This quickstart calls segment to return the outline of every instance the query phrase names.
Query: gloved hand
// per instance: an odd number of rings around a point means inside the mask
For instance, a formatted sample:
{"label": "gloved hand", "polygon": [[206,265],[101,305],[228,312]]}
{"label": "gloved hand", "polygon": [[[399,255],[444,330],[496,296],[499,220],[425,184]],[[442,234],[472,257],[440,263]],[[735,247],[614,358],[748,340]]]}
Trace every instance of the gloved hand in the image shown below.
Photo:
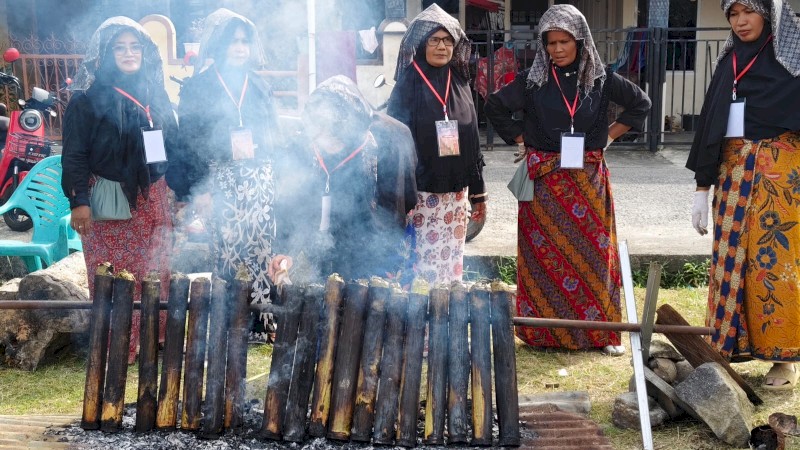
{"label": "gloved hand", "polygon": [[692,224],[695,229],[701,236],[707,234],[709,206],[708,202],[709,190],[705,190],[701,191],[696,191],[694,197],[694,202],[692,210]]}
{"label": "gloved hand", "polygon": [[268,268],[268,275],[273,282],[275,284],[279,287],[292,284],[291,279],[290,281],[288,270],[292,267],[293,261],[291,257],[284,255],[275,255],[272,259]]}
{"label": "gloved hand", "polygon": [[515,157],[514,162],[515,164],[525,158],[527,151],[524,142],[519,142],[518,144],[517,142],[518,149],[514,154]]}

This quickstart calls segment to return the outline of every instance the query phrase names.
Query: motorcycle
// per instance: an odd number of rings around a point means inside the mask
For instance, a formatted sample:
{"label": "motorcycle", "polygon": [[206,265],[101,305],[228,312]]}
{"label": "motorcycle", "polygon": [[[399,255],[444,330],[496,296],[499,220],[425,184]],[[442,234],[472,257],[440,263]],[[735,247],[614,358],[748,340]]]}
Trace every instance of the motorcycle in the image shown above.
{"label": "motorcycle", "polygon": [[[0,159],[0,204],[4,204],[11,196],[31,168],[37,163],[51,154],[53,142],[45,139],[45,114],[55,118],[56,113],[53,107],[58,100],[52,93],[34,86],[29,100],[18,99],[18,103],[21,109],[15,109],[7,119],[7,126],[4,135],[5,140]],[[15,208],[3,215],[6,226],[15,231],[27,231],[34,225],[24,210]],[[18,78],[12,74],[0,71],[0,85],[13,88],[18,97],[22,94],[22,89]],[[14,48],[9,48],[2,57],[6,63],[12,63],[19,58],[19,52]],[[0,121],[0,131],[6,121]]]}
{"label": "motorcycle", "polygon": [[[486,214],[481,220],[473,220],[470,214],[468,220],[466,238],[466,242],[468,242],[475,238],[482,230],[485,224],[486,218]],[[394,84],[387,81],[384,75],[380,74],[376,78],[373,83],[374,88],[378,89],[385,85],[394,86]],[[382,104],[375,108],[378,112],[384,109],[388,106],[388,99],[382,103]],[[471,207],[475,207],[471,200]]]}

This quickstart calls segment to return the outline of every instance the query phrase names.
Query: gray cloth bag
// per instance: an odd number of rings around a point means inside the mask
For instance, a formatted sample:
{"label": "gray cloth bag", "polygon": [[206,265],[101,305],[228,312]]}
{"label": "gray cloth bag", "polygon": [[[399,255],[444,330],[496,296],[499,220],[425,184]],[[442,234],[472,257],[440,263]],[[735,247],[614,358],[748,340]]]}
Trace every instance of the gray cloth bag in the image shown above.
{"label": "gray cloth bag", "polygon": [[532,201],[534,193],[534,183],[528,175],[528,170],[526,160],[524,159],[517,167],[517,169],[507,186],[508,188],[517,199],[519,201]]}
{"label": "gray cloth bag", "polygon": [[131,219],[131,215],[129,203],[125,195],[119,182],[108,180],[98,176],[95,184],[92,189],[90,200],[92,215],[92,219],[96,221],[115,220],[124,220]]}

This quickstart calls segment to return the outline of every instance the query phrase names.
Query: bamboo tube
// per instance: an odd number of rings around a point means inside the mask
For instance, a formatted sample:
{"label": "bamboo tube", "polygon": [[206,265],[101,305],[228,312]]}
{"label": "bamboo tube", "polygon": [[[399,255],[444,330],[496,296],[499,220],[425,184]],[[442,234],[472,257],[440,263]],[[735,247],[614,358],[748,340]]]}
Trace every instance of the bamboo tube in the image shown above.
{"label": "bamboo tube", "polygon": [[200,277],[192,282],[190,288],[190,299],[188,315],[188,333],[186,341],[186,349],[184,363],[184,383],[181,428],[188,431],[196,431],[200,428],[201,408],[205,356],[206,350],[206,338],[208,323],[208,311],[210,299],[211,282],[208,278]]}
{"label": "bamboo tube", "polygon": [[481,283],[473,286],[470,291],[470,315],[472,402],[472,420],[473,428],[471,444],[477,446],[490,446],[492,442],[492,423],[493,417],[492,404],[491,369],[490,314],[491,309],[489,285]]}
{"label": "bamboo tube", "polygon": [[374,415],[374,407],[378,386],[379,366],[383,348],[383,339],[386,317],[386,303],[391,295],[391,290],[387,281],[375,277],[371,280],[368,292],[369,304],[365,327],[354,409],[351,440],[363,442],[369,442],[371,438]]}
{"label": "bamboo tube", "polygon": [[120,431],[122,423],[127,373],[127,366],[131,333],[134,290],[135,277],[129,272],[123,270],[116,275],[113,284],[113,293],[109,350],[101,419],[101,430],[108,432]]}
{"label": "bamboo tube", "polygon": [[281,307],[276,308],[277,321],[276,340],[273,347],[273,352],[265,400],[264,418],[262,423],[261,434],[263,438],[279,440],[283,437],[283,426],[287,400],[291,379],[300,315],[302,308],[302,288],[294,285],[283,286],[281,293]]}
{"label": "bamboo tube", "polygon": [[408,296],[398,288],[393,291],[387,307],[387,315],[385,341],[380,365],[379,378],[379,389],[375,407],[375,416],[373,432],[373,440],[375,444],[386,445],[391,445],[394,439],[399,407],[399,391],[402,367],[403,341],[408,303]]}
{"label": "bamboo tube", "polygon": [[342,315],[342,326],[337,344],[338,348],[336,354],[331,399],[331,413],[327,438],[338,440],[346,440],[350,439],[358,367],[361,353],[363,332],[368,298],[368,286],[366,281],[361,280],[356,282],[349,282],[346,286],[346,293]]}
{"label": "bamboo tube", "polygon": [[429,339],[427,385],[427,391],[425,415],[424,442],[429,445],[444,445],[445,414],[447,409],[448,341],[448,314],[449,292],[445,286],[436,286],[431,290],[429,308]]}
{"label": "bamboo tube", "polygon": [[238,271],[233,282],[232,291],[230,322],[227,346],[227,363],[225,387],[225,397],[224,428],[229,429],[240,428],[243,424],[245,401],[247,353],[247,345],[249,333],[249,310],[250,296],[252,292],[252,279],[243,265]]}
{"label": "bamboo tube", "polygon": [[323,290],[322,285],[311,285],[306,288],[303,300],[303,309],[298,333],[296,353],[292,375],[292,380],[287,401],[286,414],[283,437],[285,441],[300,442],[305,440],[305,429],[309,403],[314,378],[315,354],[317,347],[317,328],[319,321],[319,307],[322,302]]}
{"label": "bamboo tube", "polygon": [[177,423],[177,406],[180,393],[180,383],[182,371],[182,363],[187,311],[187,303],[189,292],[189,279],[185,274],[176,273],[171,276],[167,313],[167,319],[163,355],[161,383],[159,389],[158,407],[156,418],[156,428],[160,430],[170,430],[175,428]]}
{"label": "bamboo tube", "polygon": [[449,324],[448,357],[448,413],[447,417],[448,433],[448,445],[467,442],[468,419],[467,404],[470,370],[470,353],[468,344],[469,307],[466,289],[462,283],[456,282],[451,285],[450,291],[448,320]]}
{"label": "bamboo tube", "polygon": [[492,284],[491,305],[491,317],[492,327],[496,399],[499,428],[499,445],[504,446],[520,446],[519,418],[519,409],[513,325],[511,320],[514,303],[513,294],[508,285],[496,281]]}
{"label": "bamboo tube", "polygon": [[103,387],[105,377],[106,361],[109,339],[110,315],[112,304],[112,291],[114,278],[111,263],[100,264],[96,269],[90,326],[89,354],[87,360],[87,366],[81,427],[86,430],[96,430],[100,428],[100,416],[102,407]]}
{"label": "bamboo tube", "polygon": [[327,280],[325,289],[323,307],[321,314],[319,353],[317,359],[314,388],[311,407],[311,416],[309,428],[309,435],[316,437],[321,437],[325,435],[331,403],[331,385],[333,374],[333,367],[340,320],[340,311],[343,297],[344,281],[338,274],[332,274]]}
{"label": "bamboo tube", "polygon": [[145,432],[153,430],[155,426],[156,413],[158,365],[159,307],[161,284],[159,274],[151,271],[145,278],[142,283],[139,369],[138,397],[137,398],[135,431],[140,432]]}
{"label": "bamboo tube", "polygon": [[424,280],[415,280],[409,295],[409,303],[405,343],[403,353],[403,361],[400,392],[400,401],[399,422],[397,434],[397,445],[414,448],[417,444],[417,419],[420,406],[419,402],[425,333],[425,329],[427,314],[429,286]]}
{"label": "bamboo tube", "polygon": [[212,290],[209,321],[209,328],[207,350],[207,371],[205,397],[203,407],[202,427],[200,436],[204,438],[215,439],[222,433],[224,421],[223,415],[224,409],[225,376],[227,359],[227,332],[229,324],[228,313],[229,308],[228,293],[228,282],[220,278],[214,278],[212,282]]}

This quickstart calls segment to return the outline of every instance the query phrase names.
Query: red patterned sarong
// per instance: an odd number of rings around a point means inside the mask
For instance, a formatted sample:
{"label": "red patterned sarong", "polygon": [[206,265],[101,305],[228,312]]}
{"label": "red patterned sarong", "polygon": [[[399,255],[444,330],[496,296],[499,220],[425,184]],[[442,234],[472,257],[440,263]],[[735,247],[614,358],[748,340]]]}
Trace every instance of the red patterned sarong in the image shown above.
{"label": "red patterned sarong", "polygon": [[[533,151],[529,152],[527,160],[529,175],[534,182],[534,200],[529,202],[519,202],[518,225],[518,278],[517,314],[524,317],[530,317],[617,322],[621,321],[620,302],[620,273],[613,204],[609,180],[609,173],[601,150],[586,152],[584,169],[559,169],[559,153]],[[568,349],[585,349],[621,344],[618,333],[605,331],[527,327],[517,327],[517,335],[530,345],[541,347],[560,347]]]}
{"label": "red patterned sarong", "polygon": [[[149,199],[145,200],[140,193],[137,199],[137,208],[131,210],[132,219],[117,221],[94,221],[90,232],[81,236],[87,270],[90,299],[94,298],[94,277],[97,266],[107,261],[113,265],[115,272],[124,269],[133,274],[136,278],[134,297],[134,301],[139,302],[141,298],[141,281],[151,271],[159,272],[161,281],[161,302],[168,299],[170,271],[170,260],[172,245],[172,223],[165,179],[161,178],[150,186]],[[133,362],[137,353],[140,331],[140,313],[137,309],[133,314],[129,355],[129,363]],[[159,316],[159,340],[163,342],[166,323],[166,311],[162,311]]]}

